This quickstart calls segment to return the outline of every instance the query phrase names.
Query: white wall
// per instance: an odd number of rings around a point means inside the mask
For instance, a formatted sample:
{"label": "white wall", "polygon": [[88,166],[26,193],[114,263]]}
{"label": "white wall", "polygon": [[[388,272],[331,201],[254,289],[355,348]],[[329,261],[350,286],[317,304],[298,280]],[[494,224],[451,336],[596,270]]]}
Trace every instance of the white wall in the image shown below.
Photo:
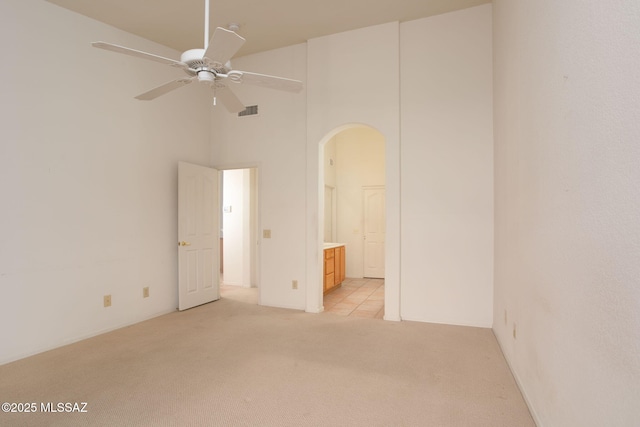
{"label": "white wall", "polygon": [[[0,4],[0,45],[4,60],[0,61],[0,191],[2,207],[0,214],[0,320],[0,364],[176,309],[177,303],[177,160],[206,164],[209,158],[208,98],[193,86],[148,104],[132,97],[181,74],[175,69],[89,47],[91,41],[103,40],[177,58],[178,53],[40,0],[3,0]],[[104,294],[112,294],[113,306],[103,308]],[[150,286],[150,298],[142,299],[142,287]]]}
{"label": "white wall", "polygon": [[402,281],[401,315],[403,319],[487,327],[492,325],[493,247],[492,44],[491,4],[405,23],[401,27],[402,148],[401,154],[402,208],[401,263]]}
{"label": "white wall", "polygon": [[624,2],[525,0],[517,2],[494,0],[495,48],[496,277],[494,331],[540,426],[640,426],[640,220],[639,163],[640,155],[640,48],[640,10],[637,2]]}
{"label": "white wall", "polygon": [[335,187],[337,179],[336,176],[337,171],[336,158],[337,154],[336,149],[337,140],[338,136],[337,135],[332,138],[325,144],[324,151],[324,184],[330,186]]}
{"label": "white wall", "polygon": [[[259,105],[259,115],[240,118],[227,112],[221,106],[214,109],[212,116],[212,127],[213,153],[211,159],[212,165],[221,169],[239,167],[257,167],[259,195],[259,238],[258,284],[261,304],[288,308],[305,309],[304,279],[305,275],[305,200],[304,196],[305,180],[305,134],[306,100],[305,93],[293,94],[264,88],[233,85],[233,89],[246,105]],[[233,68],[302,80],[306,74],[306,45],[298,45],[233,60]],[[271,239],[262,238],[263,229],[271,229]],[[300,289],[292,290],[292,280],[298,280]]]}
{"label": "white wall", "polygon": [[337,242],[337,213],[336,209],[337,205],[336,195],[337,191],[336,184],[336,174],[337,170],[336,159],[336,144],[337,134],[325,144],[324,151],[324,173],[323,177],[325,186],[325,191],[324,204],[325,208],[324,213],[324,242]]}
{"label": "white wall", "polygon": [[[387,238],[385,318],[400,320],[400,287],[403,295],[402,317],[408,319],[489,327],[492,323],[493,201],[491,4],[401,24],[391,23],[313,39],[306,44],[236,59],[234,67],[304,80],[307,94],[291,95],[258,88],[237,88],[248,104],[260,102],[260,116],[239,119],[218,109],[213,116],[213,163],[224,167],[260,165],[261,229],[273,229],[272,239],[261,239],[261,290],[262,304],[305,309],[313,313],[322,310],[321,252],[323,213],[321,197],[324,193],[322,144],[351,126],[369,125],[384,136]],[[291,290],[292,279],[299,280],[300,290]],[[400,213],[402,208],[402,244],[401,248]],[[402,145],[399,138],[402,111]]]}
{"label": "white wall", "polygon": [[307,311],[314,312],[322,310],[322,254],[320,245],[323,236],[319,235],[319,225],[323,219],[318,207],[322,204],[323,188],[321,156],[322,145],[347,126],[354,124],[364,124],[374,128],[384,135],[387,165],[386,185],[387,189],[387,241],[385,309],[385,318],[399,321],[400,261],[399,203],[400,193],[399,168],[400,131],[399,124],[399,24],[395,22],[308,40],[307,106],[306,219]]}
{"label": "white wall", "polygon": [[384,154],[385,150],[384,137],[372,128],[356,127],[344,131],[333,137],[336,142],[337,218],[337,241],[346,244],[346,277],[361,278],[364,274],[364,268],[363,239],[364,235],[363,224],[364,213],[363,186],[385,186],[385,161]]}

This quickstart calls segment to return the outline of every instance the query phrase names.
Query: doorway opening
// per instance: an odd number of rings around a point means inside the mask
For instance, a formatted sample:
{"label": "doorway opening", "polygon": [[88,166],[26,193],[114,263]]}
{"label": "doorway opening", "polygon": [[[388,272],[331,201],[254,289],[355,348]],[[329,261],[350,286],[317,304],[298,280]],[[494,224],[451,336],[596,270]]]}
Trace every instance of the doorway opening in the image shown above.
{"label": "doorway opening", "polygon": [[258,228],[258,173],[257,168],[247,168],[243,169],[230,169],[220,171],[221,204],[220,213],[220,274],[221,296],[255,304],[259,304],[258,274],[257,270],[258,246],[257,232]]}
{"label": "doorway opening", "polygon": [[[321,188],[324,187],[319,208],[322,228],[324,269],[323,304],[326,312],[363,317],[382,318],[384,310],[385,246],[385,138],[379,131],[365,125],[354,125],[340,131],[326,141],[321,149],[323,157],[320,174]],[[326,285],[327,277],[332,278],[331,266],[332,256],[327,252],[337,245],[344,245],[344,279],[341,284],[332,288]]]}

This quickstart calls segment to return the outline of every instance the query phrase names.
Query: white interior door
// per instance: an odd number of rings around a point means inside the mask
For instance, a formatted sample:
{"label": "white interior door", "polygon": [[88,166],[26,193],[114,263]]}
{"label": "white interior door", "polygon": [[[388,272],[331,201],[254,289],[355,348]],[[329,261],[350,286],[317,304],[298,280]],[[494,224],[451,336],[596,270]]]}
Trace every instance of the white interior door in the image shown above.
{"label": "white interior door", "polygon": [[364,277],[373,278],[384,278],[385,274],[385,268],[384,264],[385,256],[385,191],[384,187],[363,187],[364,215],[364,252],[363,256],[364,260]]}
{"label": "white interior door", "polygon": [[179,310],[183,310],[213,301],[220,298],[219,284],[219,219],[218,170],[182,162],[178,163],[178,250],[179,272]]}

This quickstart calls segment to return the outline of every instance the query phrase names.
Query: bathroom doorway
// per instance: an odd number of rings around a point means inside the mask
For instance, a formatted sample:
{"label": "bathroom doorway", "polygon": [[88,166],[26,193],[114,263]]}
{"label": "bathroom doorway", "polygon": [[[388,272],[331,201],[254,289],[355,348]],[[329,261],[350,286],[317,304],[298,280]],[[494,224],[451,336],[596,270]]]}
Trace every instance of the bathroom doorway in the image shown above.
{"label": "bathroom doorway", "polygon": [[[323,154],[322,171],[324,192],[320,206],[323,230],[319,235],[324,236],[324,244],[343,244],[345,248],[345,279],[341,286],[323,296],[324,311],[347,315],[360,315],[360,317],[382,317],[381,307],[384,303],[384,203],[367,203],[365,196],[370,188],[384,194],[385,178],[385,142],[383,134],[370,127],[361,125],[356,125],[342,130],[326,141],[322,150]],[[375,257],[377,264],[375,277],[367,276],[372,270],[367,268],[369,249],[367,245],[369,218],[373,213],[381,227],[378,232],[375,249],[380,256]]]}

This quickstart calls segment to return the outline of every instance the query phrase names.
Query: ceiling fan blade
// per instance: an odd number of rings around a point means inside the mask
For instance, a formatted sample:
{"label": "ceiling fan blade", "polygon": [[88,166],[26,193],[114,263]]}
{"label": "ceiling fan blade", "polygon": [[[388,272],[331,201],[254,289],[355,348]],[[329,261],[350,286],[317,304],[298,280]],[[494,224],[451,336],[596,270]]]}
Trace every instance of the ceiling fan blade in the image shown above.
{"label": "ceiling fan blade", "polygon": [[136,99],[145,101],[152,100],[171,91],[172,91],[192,82],[195,77],[193,78],[183,78],[166,83],[142,94],[135,97]]}
{"label": "ceiling fan blade", "polygon": [[203,57],[209,60],[214,68],[223,67],[240,48],[245,43],[245,39],[233,31],[232,31],[219,27],[215,30]]}
{"label": "ceiling fan blade", "polygon": [[231,113],[238,113],[246,109],[244,105],[236,95],[229,87],[224,85],[220,85],[215,87],[215,96],[220,100],[227,110]]}
{"label": "ceiling fan blade", "polygon": [[141,51],[125,47],[104,42],[93,42],[90,44],[94,47],[119,53],[125,54],[131,56],[149,60],[187,70],[189,69],[188,65],[182,62]]}
{"label": "ceiling fan blade", "polygon": [[228,73],[228,77],[233,81],[237,83],[241,83],[253,85],[291,92],[297,93],[303,89],[303,84],[301,81],[261,74],[242,71],[233,70]]}

